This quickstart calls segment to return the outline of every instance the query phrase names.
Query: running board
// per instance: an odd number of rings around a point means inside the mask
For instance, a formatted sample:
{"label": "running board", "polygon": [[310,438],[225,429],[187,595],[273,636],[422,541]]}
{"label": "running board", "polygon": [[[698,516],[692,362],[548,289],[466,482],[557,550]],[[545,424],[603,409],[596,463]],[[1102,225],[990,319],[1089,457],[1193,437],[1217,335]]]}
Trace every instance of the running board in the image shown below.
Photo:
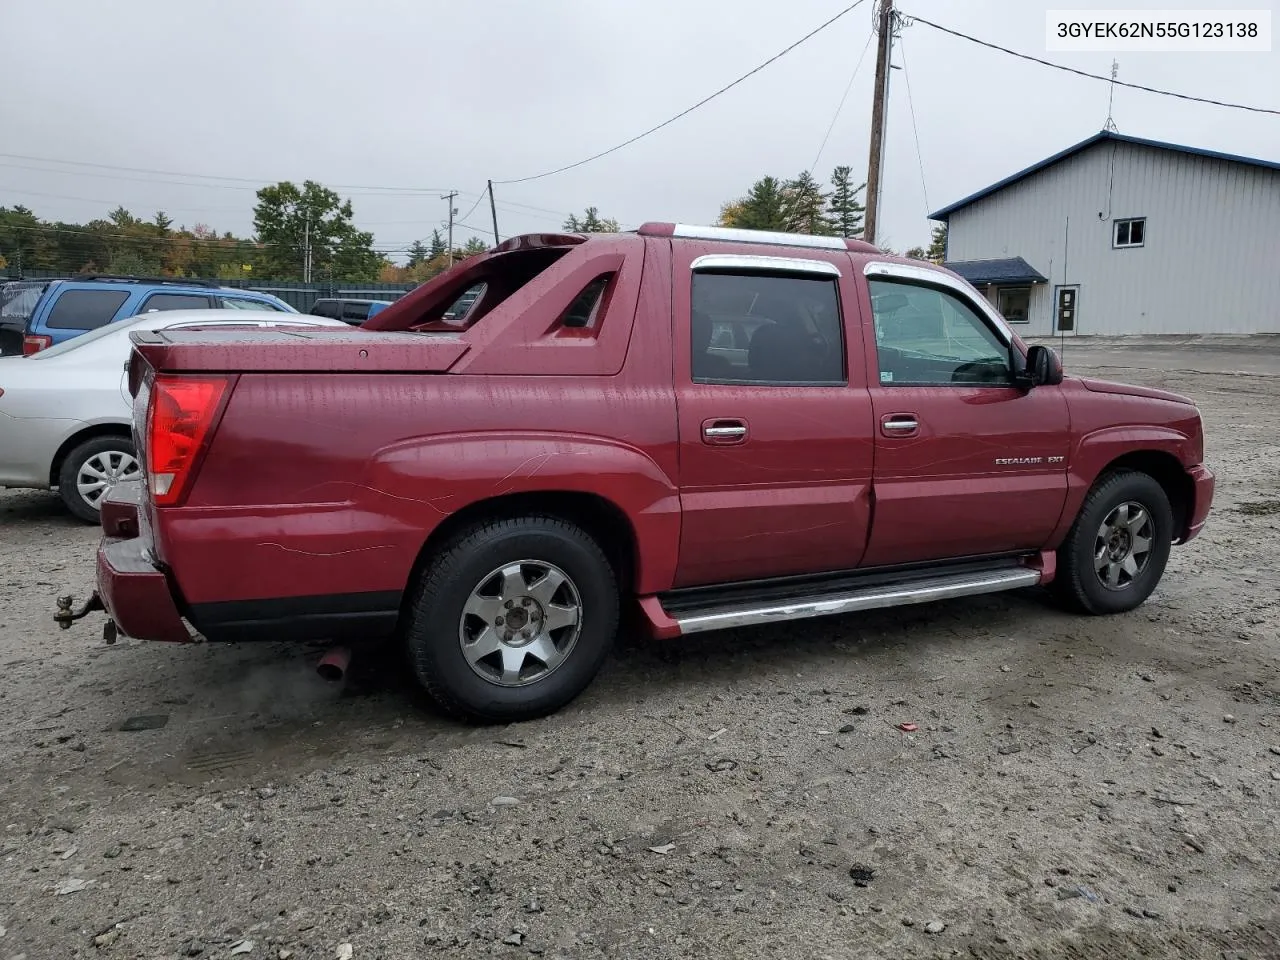
{"label": "running board", "polygon": [[686,609],[670,614],[682,635],[707,631],[849,613],[857,611],[922,603],[998,592],[1037,585],[1042,581],[1042,571],[1031,567],[1017,566],[994,570],[956,572],[911,580],[905,583],[872,585],[770,603],[751,605],[741,603],[697,609]]}

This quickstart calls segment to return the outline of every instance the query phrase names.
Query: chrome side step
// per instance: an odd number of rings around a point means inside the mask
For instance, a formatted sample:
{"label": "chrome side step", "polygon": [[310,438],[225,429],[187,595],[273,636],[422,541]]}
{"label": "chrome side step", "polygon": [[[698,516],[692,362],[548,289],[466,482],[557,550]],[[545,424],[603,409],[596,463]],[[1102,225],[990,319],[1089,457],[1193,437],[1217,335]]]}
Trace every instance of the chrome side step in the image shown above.
{"label": "chrome side step", "polygon": [[674,618],[682,634],[848,613],[856,611],[921,603],[998,592],[1037,585],[1041,579],[1041,570],[1024,567],[1014,567],[1005,570],[961,573],[914,580],[907,584],[869,586],[859,589],[755,606],[741,604],[686,612]]}

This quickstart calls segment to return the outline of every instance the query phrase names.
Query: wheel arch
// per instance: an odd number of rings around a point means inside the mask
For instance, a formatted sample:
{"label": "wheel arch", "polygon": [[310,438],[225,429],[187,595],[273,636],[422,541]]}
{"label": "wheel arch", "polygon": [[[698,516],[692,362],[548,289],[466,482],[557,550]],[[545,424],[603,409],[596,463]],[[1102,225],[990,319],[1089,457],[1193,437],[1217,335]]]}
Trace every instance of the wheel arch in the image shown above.
{"label": "wheel arch", "polygon": [[1109,461],[1097,474],[1091,488],[1107,475],[1124,470],[1142,473],[1150,476],[1159,483],[1168,498],[1173,516],[1173,543],[1181,543],[1184,539],[1191,509],[1194,503],[1194,482],[1179,459],[1167,451],[1144,449],[1123,454]]}
{"label": "wheel arch", "polygon": [[129,423],[105,422],[87,426],[71,434],[60,444],[51,461],[49,475],[49,486],[53,488],[59,486],[59,476],[66,458],[74,448],[89,440],[106,436],[119,436],[132,440],[132,431]]}
{"label": "wheel arch", "polygon": [[580,527],[598,543],[608,559],[623,595],[635,592],[640,562],[639,538],[633,523],[624,510],[612,501],[598,494],[572,490],[538,490],[505,494],[472,502],[451,514],[433,529],[417,555],[401,604],[402,619],[411,600],[414,588],[427,564],[449,541],[462,531],[482,522],[533,515],[554,517]]}

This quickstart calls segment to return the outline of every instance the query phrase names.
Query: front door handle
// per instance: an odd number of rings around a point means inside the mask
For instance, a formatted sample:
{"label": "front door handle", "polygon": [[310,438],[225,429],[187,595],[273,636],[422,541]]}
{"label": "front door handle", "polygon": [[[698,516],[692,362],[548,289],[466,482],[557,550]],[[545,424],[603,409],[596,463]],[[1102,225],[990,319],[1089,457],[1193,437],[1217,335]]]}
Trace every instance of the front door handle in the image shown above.
{"label": "front door handle", "polygon": [[701,428],[702,436],[704,443],[715,445],[735,444],[743,442],[748,437],[748,429],[745,421],[738,419],[730,419],[719,418],[703,421]]}
{"label": "front door handle", "polygon": [[914,414],[892,414],[881,418],[881,430],[886,436],[901,437],[913,435],[918,431],[919,425],[918,420]]}

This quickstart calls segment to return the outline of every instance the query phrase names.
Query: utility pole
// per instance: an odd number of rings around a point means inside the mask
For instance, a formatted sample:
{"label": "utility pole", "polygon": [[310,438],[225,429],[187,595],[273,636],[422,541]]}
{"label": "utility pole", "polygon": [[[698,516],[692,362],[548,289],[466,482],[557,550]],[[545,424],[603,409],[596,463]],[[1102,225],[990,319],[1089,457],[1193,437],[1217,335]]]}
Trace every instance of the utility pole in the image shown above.
{"label": "utility pole", "polygon": [[311,282],[312,268],[312,251],[310,237],[311,215],[308,213],[306,217],[304,231],[303,281],[308,284]]}
{"label": "utility pole", "polygon": [[863,239],[873,244],[876,240],[877,217],[881,191],[885,117],[888,97],[892,36],[895,19],[892,0],[880,0],[877,55],[867,182],[867,200],[865,208]]}
{"label": "utility pole", "polygon": [[492,180],[488,180],[488,191],[492,217],[495,246],[500,243],[496,213],[496,206],[494,197]]}
{"label": "utility pole", "polygon": [[457,191],[453,191],[440,197],[448,201],[448,264],[451,269],[454,262],[453,224],[454,216],[457,211],[453,204],[454,199],[457,195]]}

